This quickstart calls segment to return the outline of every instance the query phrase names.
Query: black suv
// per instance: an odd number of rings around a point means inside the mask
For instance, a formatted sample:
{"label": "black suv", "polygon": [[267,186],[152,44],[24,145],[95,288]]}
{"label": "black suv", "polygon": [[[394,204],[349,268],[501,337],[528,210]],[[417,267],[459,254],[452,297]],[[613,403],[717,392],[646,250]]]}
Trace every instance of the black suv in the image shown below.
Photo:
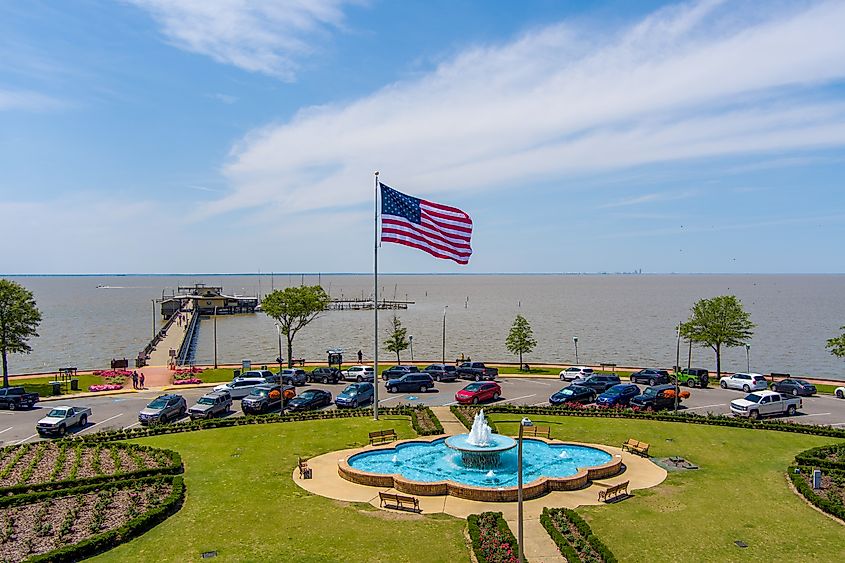
{"label": "black suv", "polygon": [[616,374],[602,375],[595,374],[584,380],[578,379],[571,384],[591,388],[598,393],[602,393],[612,387],[621,383],[619,378]]}
{"label": "black suv", "polygon": [[436,381],[457,381],[457,371],[455,366],[443,364],[433,364],[426,367],[423,371],[429,374]]}
{"label": "black suv", "polygon": [[386,381],[390,379],[394,379],[399,378],[404,375],[412,373],[419,373],[419,370],[417,366],[409,365],[396,365],[382,372],[382,379]]}
{"label": "black suv", "polygon": [[325,384],[329,382],[333,384],[343,379],[342,376],[337,368],[323,367],[319,367],[312,370],[307,377],[308,381],[315,383],[321,383]]}
{"label": "black suv", "polygon": [[646,388],[642,394],[632,398],[629,405],[635,410],[657,410],[674,408],[675,400],[675,385],[664,384]]}
{"label": "black suv", "polygon": [[433,388],[434,384],[432,377],[427,373],[409,373],[397,379],[391,379],[385,384],[389,392],[393,393],[411,391],[423,392]]}
{"label": "black suv", "polygon": [[631,383],[644,383],[651,386],[669,383],[669,371],[650,368],[647,368],[631,374],[630,379]]}

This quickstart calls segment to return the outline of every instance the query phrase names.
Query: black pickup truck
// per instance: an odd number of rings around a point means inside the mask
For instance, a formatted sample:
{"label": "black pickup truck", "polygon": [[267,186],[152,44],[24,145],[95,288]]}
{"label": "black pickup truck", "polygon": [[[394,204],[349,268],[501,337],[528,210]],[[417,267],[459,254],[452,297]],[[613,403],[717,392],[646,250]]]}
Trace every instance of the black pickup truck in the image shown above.
{"label": "black pickup truck", "polygon": [[26,393],[24,387],[20,386],[16,387],[12,387],[0,388],[0,407],[4,407],[10,410],[15,410],[21,408],[30,408],[39,401],[39,395],[36,393]]}
{"label": "black pickup truck", "polygon": [[476,381],[485,380],[494,380],[498,375],[498,368],[486,367],[484,363],[480,362],[464,362],[457,369],[457,373],[458,377],[466,379],[472,379]]}

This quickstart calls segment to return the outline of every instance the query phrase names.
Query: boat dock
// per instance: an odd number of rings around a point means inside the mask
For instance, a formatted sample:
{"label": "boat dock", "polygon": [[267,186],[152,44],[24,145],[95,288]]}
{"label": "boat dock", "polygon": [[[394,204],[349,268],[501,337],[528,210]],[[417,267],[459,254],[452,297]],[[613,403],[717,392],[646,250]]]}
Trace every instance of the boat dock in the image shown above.
{"label": "boat dock", "polygon": [[[373,300],[360,298],[352,299],[342,299],[332,299],[326,309],[330,311],[346,311],[369,310],[373,310]],[[413,301],[387,300],[386,299],[378,301],[378,310],[396,310],[407,309],[409,305],[415,304]]]}

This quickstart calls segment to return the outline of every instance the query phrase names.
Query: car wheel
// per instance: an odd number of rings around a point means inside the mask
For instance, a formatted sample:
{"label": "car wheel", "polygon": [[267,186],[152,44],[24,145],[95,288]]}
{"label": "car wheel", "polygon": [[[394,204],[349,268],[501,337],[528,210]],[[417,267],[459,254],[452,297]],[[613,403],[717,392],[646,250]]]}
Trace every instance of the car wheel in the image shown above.
{"label": "car wheel", "polygon": [[393,386],[389,388],[389,391],[392,393],[398,393],[399,390],[397,386]]}
{"label": "car wheel", "polygon": [[12,411],[16,410],[17,408],[17,407],[16,403],[12,402],[11,401],[8,405],[8,409]]}
{"label": "car wheel", "polygon": [[498,392],[497,392],[493,394],[493,399],[494,401],[498,400],[500,396]]}
{"label": "car wheel", "polygon": [[755,410],[752,410],[749,414],[749,418],[751,418],[753,420],[759,420],[760,416],[760,415],[759,411]]}
{"label": "car wheel", "polygon": [[360,382],[364,381],[363,380],[362,376],[358,375],[360,376],[357,376],[356,381],[360,383]]}
{"label": "car wheel", "polygon": [[691,379],[690,378],[687,382],[687,387],[688,385],[691,389],[692,388],[696,387],[696,383],[695,380]]}
{"label": "car wheel", "polygon": [[727,385],[726,382],[722,381],[720,383],[720,387],[723,389],[727,389]]}
{"label": "car wheel", "polygon": [[327,384],[328,382],[328,378],[324,376],[323,378],[322,376],[321,383],[323,384]]}
{"label": "car wheel", "polygon": [[789,405],[787,408],[787,416],[794,416],[796,413],[796,407],[793,405]]}
{"label": "car wheel", "polygon": [[79,424],[80,428],[84,428],[87,424],[87,416],[82,416]]}
{"label": "car wheel", "polygon": [[472,401],[471,401],[473,405],[477,405],[479,402],[479,401],[478,397],[473,397]]}
{"label": "car wheel", "polygon": [[837,390],[836,393],[836,397],[840,399],[841,399],[845,398],[845,392],[844,394],[842,390]]}
{"label": "car wheel", "polygon": [[353,400],[352,404],[351,402],[351,406],[352,408],[356,408],[358,407],[358,403],[357,400]]}
{"label": "car wheel", "polygon": [[63,425],[61,425],[58,430],[58,432],[60,436],[64,436],[66,433],[66,427]]}
{"label": "car wheel", "polygon": [[747,385],[743,385],[742,390],[744,391],[742,392],[749,393],[750,391],[750,387]]}
{"label": "car wheel", "polygon": [[648,383],[649,386],[653,386],[657,384],[656,379],[650,379]]}
{"label": "car wheel", "polygon": [[798,391],[797,389],[793,389],[792,391],[792,395],[794,396],[798,396]]}

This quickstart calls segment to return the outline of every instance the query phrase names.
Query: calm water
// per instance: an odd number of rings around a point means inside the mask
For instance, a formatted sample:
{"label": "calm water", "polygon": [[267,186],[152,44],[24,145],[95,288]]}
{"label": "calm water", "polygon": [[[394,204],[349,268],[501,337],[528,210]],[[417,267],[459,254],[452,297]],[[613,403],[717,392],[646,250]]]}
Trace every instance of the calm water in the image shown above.
{"label": "calm water", "polygon": [[[481,361],[515,361],[503,345],[514,316],[520,312],[530,322],[539,345],[525,362],[576,362],[572,338],[577,336],[580,363],[614,362],[620,365],[671,366],[675,363],[677,322],[687,318],[695,300],[730,293],[740,298],[758,326],[750,343],[751,369],[845,379],[845,362],[830,355],[823,345],[845,322],[845,275],[658,275],[624,276],[579,275],[471,276],[380,276],[382,297],[414,300],[415,304],[398,315],[413,337],[414,359],[433,360],[440,358],[444,305],[446,309],[446,358],[452,360],[463,353]],[[151,300],[179,285],[198,283],[223,286],[226,293],[255,294],[290,285],[321,283],[334,297],[368,297],[372,291],[371,275],[289,275],[232,276],[14,277],[34,292],[44,318],[31,355],[11,355],[11,373],[49,371],[68,364],[84,368],[103,368],[112,357],[134,358],[149,340],[152,329]],[[344,347],[350,360],[360,348],[368,359],[372,354],[373,313],[347,311],[327,313],[296,335],[294,356],[322,360],[328,348]],[[218,318],[218,361],[237,362],[244,358],[265,362],[278,356],[278,336],[272,320],[261,314]],[[202,321],[196,362],[209,364],[213,359],[212,322]],[[724,351],[723,370],[746,370],[745,348]],[[693,348],[693,366],[715,369],[714,355],[709,349]],[[390,312],[380,312],[381,342],[386,338]],[[396,357],[382,352],[381,361],[392,362]],[[680,353],[685,366],[686,348]]]}

